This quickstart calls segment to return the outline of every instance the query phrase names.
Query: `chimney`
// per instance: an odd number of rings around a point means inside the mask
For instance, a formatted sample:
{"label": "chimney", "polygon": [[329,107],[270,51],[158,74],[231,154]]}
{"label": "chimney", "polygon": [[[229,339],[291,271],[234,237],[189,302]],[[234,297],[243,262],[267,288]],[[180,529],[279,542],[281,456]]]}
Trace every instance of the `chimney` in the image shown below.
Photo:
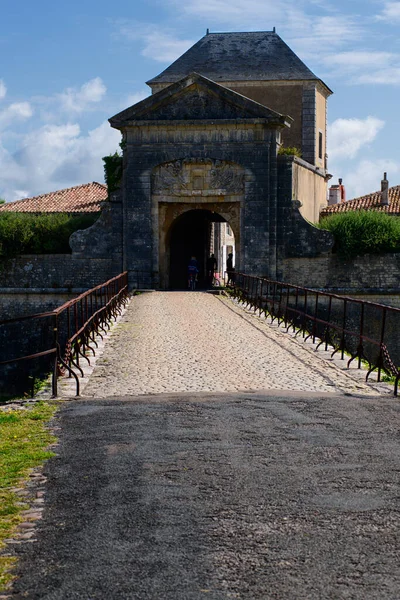
{"label": "chimney", "polygon": [[345,187],[342,183],[342,178],[339,178],[339,182],[340,194],[340,202],[345,202],[346,200],[346,194]]}
{"label": "chimney", "polygon": [[342,179],[339,179],[339,183],[337,184],[333,184],[329,189],[329,193],[328,204],[329,206],[341,203],[341,202],[345,201],[345,190],[343,185],[342,184]]}
{"label": "chimney", "polygon": [[384,205],[389,205],[389,197],[388,193],[389,183],[387,179],[387,174],[385,171],[383,180],[381,180],[381,204]]}

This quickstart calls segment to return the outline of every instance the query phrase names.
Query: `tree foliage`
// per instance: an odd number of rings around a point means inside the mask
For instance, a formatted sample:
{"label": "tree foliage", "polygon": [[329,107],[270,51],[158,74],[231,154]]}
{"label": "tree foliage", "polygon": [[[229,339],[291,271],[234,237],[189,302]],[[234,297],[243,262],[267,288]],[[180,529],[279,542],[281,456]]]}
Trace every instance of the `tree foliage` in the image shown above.
{"label": "tree foliage", "polygon": [[79,215],[73,216],[64,213],[35,215],[36,214],[3,212],[0,215],[0,258],[8,258],[23,254],[47,254],[70,253],[69,238],[74,231],[85,229],[93,224],[98,217],[98,214]]}
{"label": "tree foliage", "polygon": [[317,226],[322,229],[328,230],[334,235],[335,239],[334,251],[340,256],[344,258],[352,258],[359,255],[370,253],[375,254],[391,252],[400,252],[400,218],[396,217],[392,217],[384,213],[373,211],[359,211],[337,214],[322,218],[320,222]]}
{"label": "tree foliage", "polygon": [[104,176],[107,187],[109,193],[115,191],[120,187],[121,183],[123,168],[123,158],[117,151],[113,154],[108,155],[110,156],[103,157],[104,167]]}

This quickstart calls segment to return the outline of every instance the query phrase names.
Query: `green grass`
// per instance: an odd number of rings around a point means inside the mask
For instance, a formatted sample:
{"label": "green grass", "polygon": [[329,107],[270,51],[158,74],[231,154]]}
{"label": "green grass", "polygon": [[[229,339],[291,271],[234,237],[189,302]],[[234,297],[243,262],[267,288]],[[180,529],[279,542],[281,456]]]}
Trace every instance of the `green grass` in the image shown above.
{"label": "green grass", "polygon": [[39,402],[32,407],[24,410],[0,410],[0,590],[4,590],[6,586],[13,578],[10,569],[15,562],[14,558],[4,554],[5,545],[4,541],[10,537],[21,519],[21,512],[28,507],[12,489],[22,485],[23,480],[27,478],[31,469],[40,465],[54,454],[48,448],[55,438],[46,427],[46,423],[56,411],[56,403]]}

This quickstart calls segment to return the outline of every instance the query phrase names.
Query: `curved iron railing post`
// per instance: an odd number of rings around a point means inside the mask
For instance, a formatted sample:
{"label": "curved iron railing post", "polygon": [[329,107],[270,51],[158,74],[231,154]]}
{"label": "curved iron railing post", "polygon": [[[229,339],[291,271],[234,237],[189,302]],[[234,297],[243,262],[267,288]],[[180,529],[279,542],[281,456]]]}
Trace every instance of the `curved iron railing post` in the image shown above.
{"label": "curved iron railing post", "polygon": [[58,380],[59,358],[60,360],[59,351],[58,326],[58,316],[56,313],[53,318],[53,343],[56,351],[53,364],[52,377],[52,398],[56,398],[58,393]]}
{"label": "curved iron railing post", "polygon": [[[238,301],[259,310],[260,315],[264,311],[266,317],[270,316],[271,325],[277,318],[278,326],[284,321],[288,331],[292,325],[294,329],[298,326],[295,336],[302,334],[303,339],[312,338],[313,344],[317,343],[316,351],[324,344],[326,352],[329,346],[333,347],[332,357],[339,351],[342,360],[346,352],[351,354],[348,365],[357,357],[357,368],[361,368],[363,359],[369,363],[369,369],[366,377],[367,381],[371,371],[378,370],[377,380],[380,381],[382,370],[394,376],[394,396],[398,394],[400,379],[400,367],[394,364],[387,346],[386,321],[389,313],[400,320],[400,309],[357,299],[268,279],[237,272],[233,294]],[[366,306],[377,307],[381,312],[379,337],[373,333],[368,336],[365,335],[366,314]],[[352,308],[361,304],[361,311],[358,327],[354,330]],[[292,294],[295,289],[294,307],[290,305]],[[377,358],[372,352],[372,348],[378,348]],[[354,353],[354,339],[356,339],[357,348]],[[340,304],[336,307],[332,302],[337,300]],[[311,304],[311,296],[316,297]],[[299,298],[303,297],[303,305]]]}

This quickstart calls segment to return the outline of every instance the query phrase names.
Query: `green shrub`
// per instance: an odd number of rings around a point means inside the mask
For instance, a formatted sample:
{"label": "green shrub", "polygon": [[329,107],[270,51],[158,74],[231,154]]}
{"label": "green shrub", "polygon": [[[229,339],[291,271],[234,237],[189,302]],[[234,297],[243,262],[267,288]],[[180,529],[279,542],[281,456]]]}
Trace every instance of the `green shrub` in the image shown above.
{"label": "green shrub", "polygon": [[287,155],[296,156],[300,158],[302,157],[302,154],[300,149],[296,147],[287,147],[281,146],[278,151],[278,155]]}
{"label": "green shrub", "polygon": [[360,211],[337,214],[327,217],[322,218],[320,222],[317,226],[322,229],[328,230],[334,235],[335,239],[334,251],[340,256],[344,258],[352,258],[356,256],[371,253],[376,254],[388,252],[400,252],[400,219],[397,217],[392,217],[384,213],[372,211]]}
{"label": "green shrub", "polygon": [[32,214],[0,212],[0,258],[10,258],[22,254],[48,254],[71,253],[68,241],[72,233],[80,229],[85,229],[93,224],[98,217],[98,214],[71,216],[65,213],[36,215]]}
{"label": "green shrub", "polygon": [[116,190],[120,187],[121,183],[122,176],[123,170],[123,158],[117,151],[113,154],[108,155],[110,156],[103,157],[104,167],[104,176],[107,187],[109,193]]}

